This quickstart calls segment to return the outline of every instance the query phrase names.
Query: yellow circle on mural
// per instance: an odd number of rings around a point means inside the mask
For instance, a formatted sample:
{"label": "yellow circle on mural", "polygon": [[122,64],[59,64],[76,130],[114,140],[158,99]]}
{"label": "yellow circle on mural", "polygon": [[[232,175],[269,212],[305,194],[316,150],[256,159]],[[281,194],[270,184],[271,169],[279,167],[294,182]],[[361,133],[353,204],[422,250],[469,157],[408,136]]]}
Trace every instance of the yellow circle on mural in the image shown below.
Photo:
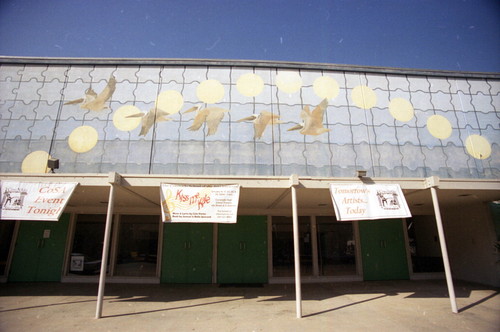
{"label": "yellow circle on mural", "polygon": [[411,103],[405,99],[403,98],[395,98],[390,101],[389,108],[390,113],[395,119],[403,122],[407,122],[411,120],[413,118],[414,114],[414,109]]}
{"label": "yellow circle on mural", "polygon": [[183,105],[183,98],[181,94],[177,91],[173,90],[168,90],[161,92],[158,96],[156,100],[156,106],[157,108],[170,114],[176,113],[180,111]]}
{"label": "yellow circle on mural", "polygon": [[466,140],[465,144],[467,152],[472,156],[477,159],[487,159],[491,154],[491,146],[487,139],[479,135],[474,135],[469,136]]}
{"label": "yellow circle on mural", "polygon": [[249,97],[254,97],[260,94],[264,87],[264,82],[260,76],[253,73],[246,73],[238,78],[236,86],[239,92],[243,95]]}
{"label": "yellow circle on mural", "polygon": [[24,159],[22,163],[21,168],[22,173],[47,173],[51,170],[47,167],[47,163],[50,156],[47,152],[43,151],[34,151],[27,155]]}
{"label": "yellow circle on mural", "polygon": [[364,85],[360,85],[355,87],[352,91],[351,96],[354,104],[358,107],[364,109],[369,109],[375,106],[377,102],[377,97],[374,91],[370,88]]}
{"label": "yellow circle on mural", "polygon": [[298,73],[296,72],[280,72],[276,77],[276,85],[280,91],[282,91],[289,94],[297,92],[302,86],[302,79]]}
{"label": "yellow circle on mural", "polygon": [[72,131],[68,139],[68,143],[70,147],[74,152],[79,153],[84,153],[89,151],[94,148],[97,143],[98,139],[98,133],[93,127],[89,126],[80,126]]}
{"label": "yellow circle on mural", "polygon": [[113,123],[115,127],[119,130],[124,131],[130,131],[136,128],[140,124],[142,119],[140,116],[134,117],[128,117],[132,115],[137,115],[142,113],[139,108],[130,105],[126,105],[121,107],[116,110],[113,116]]}
{"label": "yellow circle on mural", "polygon": [[448,119],[443,116],[439,115],[432,115],[427,121],[427,128],[430,133],[435,137],[439,139],[444,139],[448,138],[451,134],[452,132],[452,128],[450,123]]}
{"label": "yellow circle on mural", "polygon": [[313,89],[316,95],[321,98],[325,99],[323,98],[332,99],[339,95],[339,86],[336,80],[330,77],[325,76],[321,76],[316,79],[313,84]]}
{"label": "yellow circle on mural", "polygon": [[196,90],[197,96],[199,99],[205,103],[216,103],[222,100],[224,96],[224,87],[219,81],[215,80],[206,80],[199,84]]}

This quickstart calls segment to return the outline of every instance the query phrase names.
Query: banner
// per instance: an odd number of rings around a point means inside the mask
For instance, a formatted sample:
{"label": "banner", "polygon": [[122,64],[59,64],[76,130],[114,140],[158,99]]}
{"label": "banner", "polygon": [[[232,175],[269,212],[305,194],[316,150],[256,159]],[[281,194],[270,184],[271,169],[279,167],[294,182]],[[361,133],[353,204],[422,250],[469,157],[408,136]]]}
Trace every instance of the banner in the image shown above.
{"label": "banner", "polygon": [[74,190],[78,183],[51,183],[29,182],[7,181],[1,181],[0,196],[1,207],[0,214],[0,219],[7,220],[33,220],[54,221],[58,220]]}
{"label": "banner", "polygon": [[357,220],[384,219],[391,218],[401,218],[412,217],[399,184],[389,184],[385,185],[371,184],[346,184],[340,185],[334,184],[330,184],[330,191],[336,215],[338,221]]}
{"label": "banner", "polygon": [[160,190],[163,222],[212,223],[236,223],[240,189],[240,185],[190,185],[168,184],[161,184]]}

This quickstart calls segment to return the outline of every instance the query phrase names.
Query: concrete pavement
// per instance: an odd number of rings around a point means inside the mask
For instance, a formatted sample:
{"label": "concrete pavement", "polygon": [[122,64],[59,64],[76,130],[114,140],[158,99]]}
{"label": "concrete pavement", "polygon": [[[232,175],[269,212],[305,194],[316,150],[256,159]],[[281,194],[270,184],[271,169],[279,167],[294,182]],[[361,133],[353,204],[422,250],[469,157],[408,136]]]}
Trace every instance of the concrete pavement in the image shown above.
{"label": "concrete pavement", "polygon": [[393,281],[302,284],[302,297],[303,319],[296,318],[294,285],[264,285],[260,287],[221,287],[217,285],[172,285],[106,284],[102,319],[95,319],[97,284],[27,283],[12,283],[0,284],[0,332],[19,331],[212,331],[376,331],[500,331],[500,300],[499,289],[465,282],[454,282],[459,314],[452,313],[445,280],[433,281]]}

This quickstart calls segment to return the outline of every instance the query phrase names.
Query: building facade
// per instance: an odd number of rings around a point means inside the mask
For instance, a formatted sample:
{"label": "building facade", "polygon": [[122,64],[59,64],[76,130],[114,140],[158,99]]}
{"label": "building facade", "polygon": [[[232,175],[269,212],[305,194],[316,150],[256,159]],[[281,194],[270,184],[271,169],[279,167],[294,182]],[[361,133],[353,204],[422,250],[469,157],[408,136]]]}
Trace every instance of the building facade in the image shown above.
{"label": "building facade", "polygon": [[[59,59],[2,58],[0,69],[0,175],[2,180],[79,183],[59,222],[1,220],[1,275],[4,281],[96,281],[100,268],[106,216],[110,203],[114,210],[108,273],[110,282],[243,283],[291,282],[295,279],[290,185],[297,187],[301,270],[304,281],[367,280],[442,278],[443,264],[437,233],[435,210],[429,188],[439,188],[439,208],[442,215],[454,278],[500,286],[500,277],[497,251],[500,189],[500,76],[496,74],[426,71],[298,63],[199,60]],[[237,224],[173,224],[160,222],[160,183],[193,184],[240,184],[241,190]],[[337,222],[328,189],[329,183],[399,183],[413,215],[410,219]],[[110,185],[118,187],[115,199],[108,197]],[[357,178],[356,171],[367,171],[366,177]],[[57,169],[47,160],[58,159]]]}

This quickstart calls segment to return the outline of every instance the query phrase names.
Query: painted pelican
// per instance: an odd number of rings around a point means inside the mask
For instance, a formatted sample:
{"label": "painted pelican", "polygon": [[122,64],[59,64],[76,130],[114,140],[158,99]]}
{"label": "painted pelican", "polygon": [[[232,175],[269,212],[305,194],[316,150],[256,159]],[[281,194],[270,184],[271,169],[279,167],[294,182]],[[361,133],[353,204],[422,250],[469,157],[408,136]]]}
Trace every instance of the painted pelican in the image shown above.
{"label": "painted pelican", "polygon": [[116,87],[116,80],[114,76],[111,76],[105,88],[98,94],[91,88],[88,88],[85,92],[85,96],[86,97],[66,102],[64,105],[79,104],[81,109],[85,109],[93,111],[100,111],[109,108],[104,104],[110,99],[114,92]]}
{"label": "painted pelican", "polygon": [[199,130],[205,122],[208,129],[207,136],[215,134],[222,119],[224,115],[228,110],[222,108],[216,107],[212,107],[201,109],[201,106],[196,106],[191,108],[184,112],[183,114],[196,111],[198,112],[194,118],[193,123],[187,130],[195,131]]}
{"label": "painted pelican", "polygon": [[300,129],[300,133],[304,135],[319,135],[326,132],[331,130],[323,127],[323,121],[324,113],[328,105],[328,100],[325,98],[311,113],[309,106],[305,106],[300,115],[303,122],[287,130],[289,131],[296,130]]}
{"label": "painted pelican", "polygon": [[127,118],[142,117],[141,131],[139,135],[145,136],[148,132],[155,122],[171,121],[172,119],[166,117],[170,114],[161,110],[156,107],[154,107],[146,113],[142,113],[142,112],[134,114],[127,116]]}
{"label": "painted pelican", "polygon": [[264,131],[269,124],[273,124],[284,123],[279,120],[279,116],[267,111],[263,110],[258,114],[253,114],[252,116],[241,119],[236,122],[250,121],[253,122],[254,128],[254,139],[258,139],[262,137]]}

